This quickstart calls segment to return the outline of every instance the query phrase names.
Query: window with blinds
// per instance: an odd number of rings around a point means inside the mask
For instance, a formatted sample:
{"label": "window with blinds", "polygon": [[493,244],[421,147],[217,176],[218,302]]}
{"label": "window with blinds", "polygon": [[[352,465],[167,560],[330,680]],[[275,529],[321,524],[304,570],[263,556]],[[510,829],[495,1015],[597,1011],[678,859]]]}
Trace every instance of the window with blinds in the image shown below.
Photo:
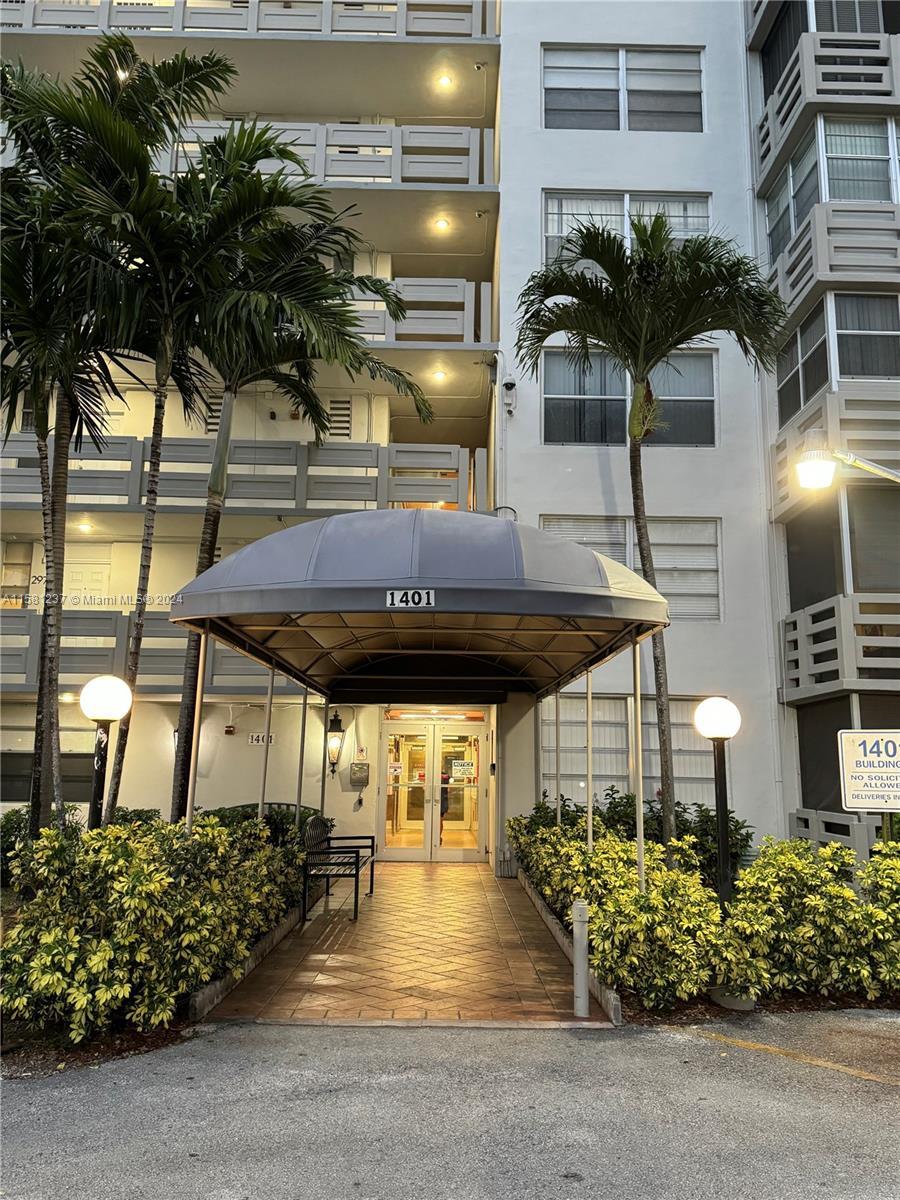
{"label": "window with blinds", "polygon": [[[624,697],[593,694],[592,699],[592,764],[596,798],[602,801],[604,791],[611,785],[626,795],[629,789],[628,764],[628,728],[630,701]],[[686,804],[703,803],[711,806],[714,802],[713,756],[710,742],[699,735],[693,727],[693,715],[698,699],[679,698],[670,701],[675,781],[679,799]],[[585,697],[563,691],[560,700],[560,782],[564,796],[581,804],[586,802],[586,754]],[[654,796],[660,784],[659,744],[653,697],[645,696],[642,705],[642,729],[644,786],[646,799]],[[556,744],[555,700],[551,698],[541,703],[541,742],[542,786],[549,797],[556,797]]]}
{"label": "window with blinds", "polygon": [[349,441],[352,437],[352,397],[332,397],[328,403],[329,420],[330,425],[326,440],[330,441],[341,440]]}
{"label": "window with blinds", "polygon": [[858,200],[891,202],[892,198],[892,178],[889,127],[885,118],[825,117],[824,128],[829,200]]}
{"label": "window with blinds", "polygon": [[786,247],[820,197],[818,166],[816,147],[816,130],[813,126],[765,199],[770,262],[774,263],[777,257]]}
{"label": "window with blinds", "polygon": [[701,50],[654,48],[627,49],[592,47],[545,47],[543,58],[544,120],[545,128],[650,131],[703,131]]}
{"label": "window with blinds", "polygon": [[829,371],[824,302],[820,303],[795,332],[789,336],[778,357],[776,370],[779,422],[781,427],[829,383]]}
{"label": "window with blinds", "polygon": [[547,192],[544,199],[545,237],[545,261],[550,262],[558,256],[567,235],[580,225],[592,224],[615,231],[624,237],[627,246],[631,244],[631,216],[651,217],[660,212],[666,216],[677,240],[709,231],[709,197],[705,195],[673,193],[590,193]]}
{"label": "window with blinds", "polygon": [[844,378],[900,378],[900,298],[894,295],[836,294],[835,299],[835,312],[840,376]]}
{"label": "window with blinds", "polygon": [[764,99],[768,99],[775,90],[786,67],[798,45],[801,34],[808,30],[807,3],[798,3],[794,0],[786,0],[781,5],[775,20],[760,52],[763,80]]}
{"label": "window with blinds", "polygon": [[877,0],[815,0],[815,15],[817,32],[841,32],[878,33],[882,32],[881,3]]}
{"label": "window with blinds", "polygon": [[[544,356],[544,443],[552,444],[625,445],[628,383],[624,371],[607,355],[598,351],[591,355],[590,371],[574,367],[563,350],[548,350]],[[646,439],[647,445],[674,446],[711,446],[715,444],[715,382],[714,353],[706,351],[675,353],[651,374],[651,385],[660,401],[661,427]]]}
{"label": "window with blinds", "polygon": [[[671,617],[678,619],[719,620],[721,616],[719,522],[717,518],[649,518],[648,524],[658,589],[669,601]],[[544,515],[540,519],[541,528],[585,545],[641,573],[640,560],[632,517]]]}
{"label": "window with blinds", "polygon": [[215,436],[218,432],[220,426],[222,407],[222,397],[209,397],[204,417],[204,428],[207,436]]}
{"label": "window with blinds", "polygon": [[885,487],[865,485],[848,488],[848,499],[854,592],[900,593],[900,490],[895,485]]}

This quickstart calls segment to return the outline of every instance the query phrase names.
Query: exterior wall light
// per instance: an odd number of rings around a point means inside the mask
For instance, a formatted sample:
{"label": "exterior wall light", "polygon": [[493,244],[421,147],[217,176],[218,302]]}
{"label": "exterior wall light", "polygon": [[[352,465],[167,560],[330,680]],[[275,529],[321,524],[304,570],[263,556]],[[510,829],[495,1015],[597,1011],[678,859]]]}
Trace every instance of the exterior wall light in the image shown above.
{"label": "exterior wall light", "polygon": [[332,715],[329,724],[327,734],[327,754],[332,776],[335,776],[345,736],[345,732],[339,712],[335,711]]}
{"label": "exterior wall light", "polygon": [[799,486],[804,489],[815,490],[824,490],[832,485],[839,462],[896,483],[900,483],[900,472],[842,450],[833,449],[828,446],[825,430],[817,429],[808,432],[804,439],[801,452],[795,467]]}
{"label": "exterior wall light", "polygon": [[88,829],[96,829],[101,822],[110,729],[111,723],[122,719],[131,710],[133,699],[131,688],[125,681],[110,675],[96,677],[88,682],[81,691],[79,702],[83,715],[96,724],[92,787],[88,816]]}
{"label": "exterior wall light", "polygon": [[714,773],[717,828],[718,892],[720,903],[723,907],[731,897],[732,885],[730,866],[730,839],[725,752],[725,742],[735,736],[741,728],[741,715],[736,705],[724,697],[710,697],[700,703],[694,713],[694,726],[700,735],[712,741],[714,754]]}

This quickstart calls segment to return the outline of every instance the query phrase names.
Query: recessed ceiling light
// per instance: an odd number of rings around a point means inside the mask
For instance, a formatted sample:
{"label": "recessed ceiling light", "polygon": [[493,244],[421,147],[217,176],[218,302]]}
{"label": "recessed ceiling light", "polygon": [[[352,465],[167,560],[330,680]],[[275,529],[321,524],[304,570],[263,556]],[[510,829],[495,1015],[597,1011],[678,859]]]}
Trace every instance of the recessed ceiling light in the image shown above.
{"label": "recessed ceiling light", "polygon": [[84,533],[88,533],[92,531],[93,527],[91,523],[84,521],[77,524],[78,531]]}
{"label": "recessed ceiling light", "polygon": [[444,370],[438,369],[433,372],[432,378],[437,382],[442,382],[447,379],[447,374]]}
{"label": "recessed ceiling light", "polygon": [[116,71],[116,75],[120,82],[123,82],[128,79],[129,75],[129,71],[127,69],[119,67]]}
{"label": "recessed ceiling light", "polygon": [[70,704],[75,702],[76,698],[74,693],[69,692],[65,692],[60,694],[60,701],[63,703]]}
{"label": "recessed ceiling light", "polygon": [[446,73],[439,75],[437,83],[440,88],[446,90],[452,87],[454,82],[452,76]]}
{"label": "recessed ceiling light", "polygon": [[450,228],[450,223],[448,219],[444,218],[438,218],[434,224],[436,229],[440,232],[447,232]]}

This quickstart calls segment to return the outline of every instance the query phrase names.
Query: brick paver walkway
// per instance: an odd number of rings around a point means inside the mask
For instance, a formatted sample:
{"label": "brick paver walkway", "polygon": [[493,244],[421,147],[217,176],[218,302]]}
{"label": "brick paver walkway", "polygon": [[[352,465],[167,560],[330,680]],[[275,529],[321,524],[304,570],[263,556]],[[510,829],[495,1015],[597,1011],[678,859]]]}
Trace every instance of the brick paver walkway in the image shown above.
{"label": "brick paver walkway", "polygon": [[[345,886],[304,929],[290,934],[211,1014],[211,1019],[336,1022],[501,1022],[546,1023],[572,1020],[572,970],[517,880],[497,880],[487,865],[388,863],[377,866],[375,897],[361,899],[359,921],[351,922],[352,905]],[[592,1003],[590,1022],[603,1022],[604,1014]]]}

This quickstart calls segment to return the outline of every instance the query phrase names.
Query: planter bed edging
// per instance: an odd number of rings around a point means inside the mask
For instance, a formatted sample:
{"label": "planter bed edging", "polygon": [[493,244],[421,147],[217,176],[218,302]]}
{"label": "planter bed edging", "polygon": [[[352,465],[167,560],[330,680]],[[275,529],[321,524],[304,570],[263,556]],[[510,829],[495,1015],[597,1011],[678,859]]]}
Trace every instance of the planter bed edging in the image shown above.
{"label": "planter bed edging", "polygon": [[[517,878],[529,898],[559,946],[571,963],[573,959],[572,941],[567,931],[549,907],[522,869],[519,868]],[[590,994],[595,998],[614,1026],[623,1026],[625,1022],[622,1012],[621,1000],[616,990],[605,984],[589,968],[588,975],[588,986]]]}
{"label": "planter bed edging", "polygon": [[301,906],[295,906],[287,912],[280,922],[254,944],[244,962],[234,970],[219,978],[211,981],[188,997],[188,1019],[193,1022],[200,1021],[238,985],[268,954],[281,941],[300,924]]}

